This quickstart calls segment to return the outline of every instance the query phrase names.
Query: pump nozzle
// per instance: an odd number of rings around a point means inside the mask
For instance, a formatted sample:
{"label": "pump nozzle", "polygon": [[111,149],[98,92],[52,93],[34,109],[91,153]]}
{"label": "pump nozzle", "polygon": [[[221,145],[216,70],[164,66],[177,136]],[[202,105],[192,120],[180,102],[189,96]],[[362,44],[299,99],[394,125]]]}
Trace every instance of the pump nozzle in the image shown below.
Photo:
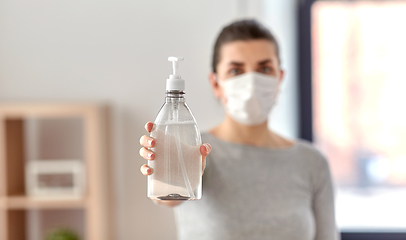
{"label": "pump nozzle", "polygon": [[174,90],[178,90],[183,91],[185,87],[185,82],[177,72],[178,64],[179,61],[183,61],[184,58],[182,57],[168,57],[168,61],[172,62],[173,71],[173,75],[169,75],[169,77],[167,80],[166,87],[167,91]]}
{"label": "pump nozzle", "polygon": [[178,61],[183,61],[184,58],[182,57],[168,57],[168,61],[172,62],[173,68],[173,75],[177,75]]}

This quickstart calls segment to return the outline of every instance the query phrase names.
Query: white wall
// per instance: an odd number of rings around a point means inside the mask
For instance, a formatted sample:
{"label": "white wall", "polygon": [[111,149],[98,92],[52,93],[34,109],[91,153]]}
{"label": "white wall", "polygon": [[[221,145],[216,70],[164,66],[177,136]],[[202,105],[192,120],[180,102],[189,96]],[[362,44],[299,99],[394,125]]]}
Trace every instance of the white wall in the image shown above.
{"label": "white wall", "polygon": [[[166,58],[171,55],[186,57],[180,65],[180,74],[187,80],[186,91],[187,102],[193,111],[201,130],[206,130],[220,122],[223,116],[222,109],[211,93],[206,79],[210,69],[210,57],[214,39],[223,25],[238,17],[252,15],[264,20],[274,31],[282,43],[282,57],[286,68],[295,68],[293,21],[290,17],[294,0],[284,1],[205,0],[197,1],[180,0],[172,1],[128,1],[62,0],[58,1],[40,0],[34,1],[12,0],[1,0],[0,5],[0,101],[79,101],[87,100],[105,101],[112,107],[115,192],[117,215],[110,223],[117,226],[118,239],[176,239],[172,210],[153,205],[146,197],[146,179],[139,171],[139,167],[145,162],[138,154],[139,147],[138,138],[145,133],[143,127],[146,121],[153,120],[164,100],[165,80],[172,69]],[[289,69],[283,94],[275,111],[272,126],[285,135],[291,137],[296,136],[295,91],[295,69]],[[283,22],[274,21],[269,13],[277,15]],[[269,3],[272,7],[269,12],[264,9]]]}

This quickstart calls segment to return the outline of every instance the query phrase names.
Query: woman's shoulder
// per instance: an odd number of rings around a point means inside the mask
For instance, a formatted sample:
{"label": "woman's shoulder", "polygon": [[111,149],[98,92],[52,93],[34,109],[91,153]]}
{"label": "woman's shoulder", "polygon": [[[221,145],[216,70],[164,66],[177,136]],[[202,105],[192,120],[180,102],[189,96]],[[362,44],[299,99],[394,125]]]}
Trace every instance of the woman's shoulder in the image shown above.
{"label": "woman's shoulder", "polygon": [[298,139],[294,140],[295,144],[303,151],[310,154],[315,154],[317,155],[322,153],[317,149],[313,143],[307,140],[298,138],[300,139]]}
{"label": "woman's shoulder", "polygon": [[306,161],[310,164],[314,166],[317,166],[317,168],[328,168],[328,161],[324,154],[311,142],[307,140],[301,139],[296,139],[295,142],[297,150],[296,152],[300,157],[302,159]]}
{"label": "woman's shoulder", "polygon": [[298,139],[294,140],[295,144],[300,148],[303,153],[310,154],[319,155],[320,157],[324,157],[323,156],[319,149],[311,142],[307,140],[303,139]]}
{"label": "woman's shoulder", "polygon": [[205,131],[201,133],[201,137],[203,142],[207,142],[208,141],[213,140],[213,135],[210,133],[206,131]]}

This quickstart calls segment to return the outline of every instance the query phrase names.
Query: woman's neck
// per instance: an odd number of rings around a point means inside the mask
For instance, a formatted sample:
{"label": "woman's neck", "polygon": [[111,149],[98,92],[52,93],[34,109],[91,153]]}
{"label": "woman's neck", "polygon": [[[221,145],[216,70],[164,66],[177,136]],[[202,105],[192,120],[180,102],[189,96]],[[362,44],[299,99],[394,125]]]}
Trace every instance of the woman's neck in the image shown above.
{"label": "woman's neck", "polygon": [[283,138],[269,130],[267,121],[258,125],[252,126],[244,125],[237,122],[230,117],[231,116],[226,115],[224,121],[218,126],[209,132],[214,135],[220,139],[226,141],[240,144],[244,144],[262,147],[281,148],[289,147],[293,145],[293,142]]}

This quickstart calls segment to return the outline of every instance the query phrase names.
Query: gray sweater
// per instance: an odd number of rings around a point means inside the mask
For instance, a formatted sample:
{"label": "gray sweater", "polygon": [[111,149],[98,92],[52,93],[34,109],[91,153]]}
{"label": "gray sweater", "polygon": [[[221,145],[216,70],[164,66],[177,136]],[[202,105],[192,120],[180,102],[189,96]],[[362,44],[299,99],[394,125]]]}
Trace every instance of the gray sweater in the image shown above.
{"label": "gray sweater", "polygon": [[213,149],[207,159],[207,165],[203,177],[203,192],[201,200],[186,202],[175,208],[179,240],[237,240],[241,239],[258,240],[270,239],[275,240],[334,240],[339,239],[335,224],[333,188],[328,164],[325,158],[310,144],[302,140],[296,141],[294,145],[287,149],[275,149],[230,143],[221,140],[210,134],[206,133],[202,135],[203,142],[211,143]]}

